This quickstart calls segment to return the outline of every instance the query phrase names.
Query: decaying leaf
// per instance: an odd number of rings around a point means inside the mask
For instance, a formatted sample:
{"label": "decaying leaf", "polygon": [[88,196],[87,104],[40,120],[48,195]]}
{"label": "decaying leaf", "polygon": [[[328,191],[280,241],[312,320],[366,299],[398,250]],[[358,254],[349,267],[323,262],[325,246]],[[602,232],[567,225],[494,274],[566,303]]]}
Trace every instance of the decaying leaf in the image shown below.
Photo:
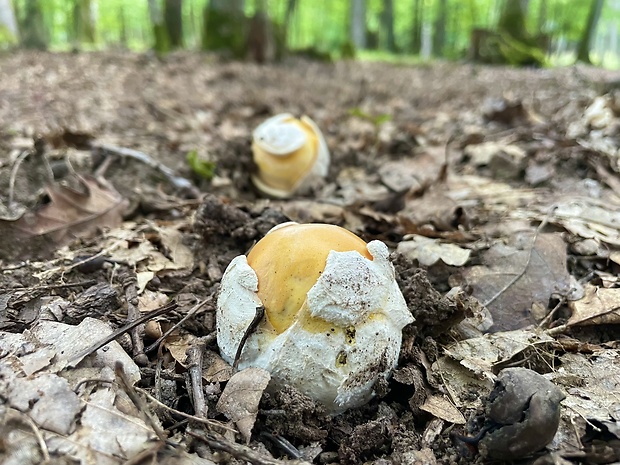
{"label": "decaying leaf", "polygon": [[423,152],[415,154],[413,157],[407,157],[399,160],[385,161],[379,169],[380,178],[382,183],[393,191],[398,192],[409,191],[412,193],[418,192],[436,182],[439,178],[443,169],[445,147],[426,147]]}
{"label": "decaying leaf", "polygon": [[605,243],[620,246],[620,208],[610,205],[601,205],[594,200],[583,198],[571,199],[558,203],[551,213],[550,220],[561,225],[569,231],[577,236],[584,238],[595,238]]}
{"label": "decaying leaf", "polygon": [[0,255],[11,258],[18,257],[22,259],[39,255],[47,255],[60,245],[66,244],[75,238],[88,236],[103,228],[117,227],[121,222],[123,212],[128,202],[112,187],[102,180],[87,176],[78,176],[76,180],[80,186],[80,191],[64,185],[51,185],[46,188],[51,202],[33,211],[27,212],[15,221],[0,220],[0,232],[6,239],[0,245]]}
{"label": "decaying leaf", "polygon": [[526,350],[535,348],[551,342],[553,339],[545,333],[522,330],[500,332],[458,342],[446,348],[445,353],[472,372],[479,376],[483,376],[489,379],[494,379],[494,372],[496,367],[506,361],[511,360]]}
{"label": "decaying leaf", "polygon": [[463,274],[468,284],[472,286],[476,298],[491,311],[494,323],[492,331],[517,329],[536,322],[531,313],[532,304],[539,303],[546,308],[552,296],[569,296],[575,285],[566,268],[566,245],[559,234],[539,234],[533,242],[532,233],[514,236],[512,245],[497,243],[481,255],[482,265],[466,269]]}
{"label": "decaying leaf", "polygon": [[572,326],[577,325],[589,325],[620,324],[620,289],[616,288],[600,288],[589,284],[585,288],[585,294],[582,299],[575,301],[569,302],[569,306],[572,311],[572,314],[566,325]]}
{"label": "decaying leaf", "polygon": [[415,259],[422,265],[427,266],[431,266],[441,260],[444,263],[451,266],[463,266],[468,260],[472,251],[460,247],[454,244],[444,243],[439,240],[417,235],[405,236],[405,240],[399,243],[397,247],[397,252],[402,254],[411,259]]}
{"label": "decaying leaf", "polygon": [[247,368],[233,375],[228,382],[218,402],[216,407],[219,412],[224,414],[234,422],[242,435],[247,444],[251,437],[251,433],[258,411],[258,405],[262,396],[263,392],[266,388],[271,378],[270,374],[266,370],[259,368]]}
{"label": "decaying leaf", "polygon": [[461,413],[446,397],[439,395],[434,395],[427,398],[423,405],[419,408],[422,410],[432,414],[436,417],[451,423],[458,424],[465,424],[466,420]]}
{"label": "decaying leaf", "polygon": [[144,450],[155,436],[154,431],[140,417],[140,412],[135,408],[120,407],[120,399],[127,397],[114,383],[113,365],[121,359],[127,376],[133,383],[140,377],[138,368],[117,343],[112,342],[92,355],[89,365],[73,367],[69,359],[76,353],[110,331],[108,325],[89,317],[76,327],[57,322],[41,321],[32,332],[27,331],[22,334],[0,332],[0,352],[7,355],[0,360],[0,389],[5,407],[0,413],[0,433],[3,438],[3,447],[0,453],[2,463],[22,463],[27,453],[36,457],[40,450],[41,442],[19,441],[20,436],[15,434],[16,424],[27,425],[30,437],[35,427],[50,454],[71,462],[119,465]]}

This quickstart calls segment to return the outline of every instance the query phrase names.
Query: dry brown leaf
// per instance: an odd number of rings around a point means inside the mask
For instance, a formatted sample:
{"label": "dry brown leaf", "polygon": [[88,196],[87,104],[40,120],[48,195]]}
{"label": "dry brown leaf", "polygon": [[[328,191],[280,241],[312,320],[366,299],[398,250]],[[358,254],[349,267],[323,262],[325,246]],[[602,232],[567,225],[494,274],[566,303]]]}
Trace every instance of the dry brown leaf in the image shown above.
{"label": "dry brown leaf", "polygon": [[248,444],[251,437],[251,432],[255,422],[258,411],[258,405],[263,393],[271,378],[270,374],[266,370],[259,368],[247,368],[233,375],[227,384],[216,406],[217,410],[225,415],[235,423],[244,439]]}
{"label": "dry brown leaf", "polygon": [[397,252],[402,254],[411,259],[416,259],[422,265],[427,266],[431,266],[441,260],[444,263],[451,266],[463,266],[469,259],[471,251],[460,247],[454,244],[444,243],[438,240],[417,235],[406,236],[404,241],[400,242],[397,247]]}
{"label": "dry brown leaf", "polygon": [[585,294],[583,298],[577,301],[569,302],[569,306],[573,313],[567,323],[568,326],[585,325],[593,325],[616,324],[620,324],[620,289],[616,288],[601,288],[591,285],[587,285],[585,289]]}
{"label": "dry brown leaf", "polygon": [[120,226],[123,211],[127,205],[127,201],[112,187],[104,181],[88,176],[77,176],[76,180],[83,190],[76,190],[64,185],[55,184],[47,187],[50,203],[23,215],[15,221],[0,220],[0,232],[5,238],[0,254],[10,258],[18,257],[22,259],[42,254],[47,255],[60,245],[66,244],[75,238],[88,236],[100,229]]}
{"label": "dry brown leaf", "polygon": [[77,180],[85,190],[79,191],[63,185],[48,185],[47,192],[50,198],[50,203],[35,211],[27,213],[14,223],[15,227],[26,234],[32,236],[49,234],[57,242],[61,242],[68,236],[82,236],[87,235],[99,228],[119,226],[122,218],[122,211],[128,203],[113,188],[102,180],[98,180],[89,176],[78,176]]}
{"label": "dry brown leaf", "polygon": [[434,395],[427,398],[424,403],[420,408],[420,409],[429,413],[436,417],[451,423],[458,424],[465,424],[466,420],[458,409],[445,397],[441,395]]}
{"label": "dry brown leaf", "polygon": [[494,245],[481,256],[482,265],[469,268],[463,272],[466,282],[472,286],[475,297],[490,310],[495,323],[490,331],[515,330],[536,322],[530,311],[533,304],[540,303],[546,308],[552,295],[569,296],[575,284],[568,273],[566,266],[567,254],[565,244],[560,234],[539,234],[532,245],[532,233],[514,236],[512,246],[501,242]]}

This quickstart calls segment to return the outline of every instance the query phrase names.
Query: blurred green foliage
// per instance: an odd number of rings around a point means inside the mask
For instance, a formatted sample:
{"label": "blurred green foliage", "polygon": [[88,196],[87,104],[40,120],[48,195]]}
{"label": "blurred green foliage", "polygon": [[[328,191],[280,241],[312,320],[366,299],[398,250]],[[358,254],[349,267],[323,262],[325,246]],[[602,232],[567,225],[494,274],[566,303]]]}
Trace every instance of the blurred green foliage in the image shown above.
{"label": "blurred green foliage", "polygon": [[[76,39],[74,17],[78,0],[11,0],[20,24],[23,28],[28,4],[39,1],[49,38],[50,48],[60,50],[77,47],[91,49],[126,48],[134,50],[146,50],[153,47],[154,37],[147,0],[91,0],[91,11],[96,23],[94,44]],[[350,0],[298,0],[287,29],[287,45],[290,50],[310,49],[336,57],[366,56],[351,49],[349,36],[350,16]],[[546,33],[551,39],[552,49],[559,54],[572,52],[584,27],[590,4],[590,0],[529,0],[526,24],[528,32],[535,36]],[[445,44],[442,51],[442,58],[457,59],[466,56],[470,44],[471,32],[474,28],[495,29],[504,0],[446,0],[448,14],[445,20]],[[394,0],[394,15],[393,24],[398,54],[411,54],[413,38],[415,0]],[[210,0],[183,0],[183,43],[187,49],[200,49],[205,6]],[[366,22],[369,50],[380,50],[385,42],[381,22],[385,0],[367,0]],[[598,30],[600,35],[607,34],[598,44],[607,40],[612,47],[611,29],[620,27],[620,1],[608,0],[605,4]],[[425,36],[422,56],[427,59],[431,57],[430,43],[433,25],[437,19],[439,0],[420,0],[422,4],[422,22]],[[269,16],[275,24],[284,24],[289,0],[268,0],[266,4]],[[251,17],[258,7],[259,0],[245,0],[245,17]],[[0,36],[0,43],[11,41],[5,35]],[[164,0],[157,0],[163,9]]]}

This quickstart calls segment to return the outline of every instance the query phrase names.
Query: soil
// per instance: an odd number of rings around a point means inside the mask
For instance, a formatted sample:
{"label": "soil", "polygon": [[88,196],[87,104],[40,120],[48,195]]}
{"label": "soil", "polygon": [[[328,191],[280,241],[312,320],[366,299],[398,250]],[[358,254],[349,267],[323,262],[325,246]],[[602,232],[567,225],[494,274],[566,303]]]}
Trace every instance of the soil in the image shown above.
{"label": "soil", "polygon": [[[215,332],[215,301],[222,275],[231,259],[246,252],[274,226],[287,221],[327,222],[346,226],[367,241],[380,238],[394,250],[407,234],[416,233],[468,245],[477,264],[491,237],[501,237],[502,217],[497,211],[441,201],[442,184],[454,173],[498,179],[515,189],[558,194],[586,188],[582,181],[592,179],[612,185],[591,162],[597,151],[582,148],[566,134],[571,123],[578,121],[596,96],[604,94],[619,73],[581,66],[556,69],[516,69],[443,62],[413,66],[353,62],[321,63],[292,58],[276,65],[228,62],[211,55],[178,53],[167,56],[123,53],[56,54],[19,52],[0,56],[0,188],[4,221],[50,202],[43,192],[51,169],[56,181],[98,171],[126,203],[122,220],[143,226],[148,241],[169,259],[175,259],[154,226],[175,224],[194,257],[193,268],[156,274],[146,288],[178,300],[179,308],[159,320],[165,324],[178,322],[199,301],[209,302],[180,326],[183,332],[200,338]],[[322,407],[293,388],[264,393],[249,447],[280,459],[290,456],[280,437],[314,463],[426,463],[459,464],[482,461],[475,448],[455,439],[455,435],[473,436],[480,409],[463,412],[470,425],[438,424],[436,416],[420,408],[429,397],[445,389],[429,367],[456,336],[451,329],[480,306],[455,265],[422,266],[411,256],[392,254],[398,283],[417,323],[405,329],[399,367],[390,380],[376,386],[376,397],[368,404],[332,418]],[[63,312],[63,321],[75,325],[89,315],[107,322],[115,329],[126,323],[127,305],[120,276],[135,271],[138,264],[100,257],[45,280],[36,273],[94,256],[103,249],[101,233],[58,242],[46,236],[44,245],[19,244],[19,236],[6,236],[0,249],[0,330],[21,333],[40,319],[41,304],[53,295],[73,304]],[[326,179],[311,192],[284,200],[268,200],[252,186],[251,131],[267,117],[283,112],[311,116],[324,133],[333,159]],[[186,370],[160,350],[141,358],[143,375],[140,385],[155,393],[152,371],[164,356],[169,379],[166,403],[193,415],[187,385],[173,376]],[[465,148],[488,140],[520,145],[531,164],[513,164],[513,158],[476,165]],[[386,165],[427,156],[429,173],[422,173],[418,187],[392,188],[397,181]],[[192,183],[195,189],[177,189],[160,169],[127,157],[106,155],[102,145],[138,150]],[[213,459],[213,451],[199,447],[173,415],[157,412],[164,428],[171,427],[185,449]],[[215,177],[205,180],[192,171],[185,157],[192,151],[214,166]],[[424,197],[435,215],[425,230],[410,211]],[[593,266],[572,254],[569,272],[579,278],[590,274]],[[207,395],[210,418],[226,421],[216,410],[217,388]],[[12,176],[18,156],[26,151],[31,153]],[[457,298],[445,294],[458,285],[463,285]],[[72,252],[73,262],[63,258],[61,247]],[[9,191],[22,210],[8,204]],[[124,338],[124,347],[132,354],[131,340]],[[471,232],[487,226],[484,235]],[[230,464],[243,462],[226,455]],[[156,339],[146,335],[146,346]],[[213,339],[208,348],[218,351]],[[472,388],[474,398],[484,396]],[[542,181],[531,181],[538,172]]]}

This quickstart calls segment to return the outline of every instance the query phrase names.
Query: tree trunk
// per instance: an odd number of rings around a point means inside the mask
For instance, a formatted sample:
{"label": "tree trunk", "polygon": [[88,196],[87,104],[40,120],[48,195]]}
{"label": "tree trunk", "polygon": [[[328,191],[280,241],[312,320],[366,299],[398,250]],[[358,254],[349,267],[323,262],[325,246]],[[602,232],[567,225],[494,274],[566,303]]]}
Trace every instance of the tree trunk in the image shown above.
{"label": "tree trunk", "polygon": [[247,22],[244,13],[244,0],[210,0],[204,10],[204,18],[202,38],[202,50],[229,51],[236,57],[241,57],[245,55]]}
{"label": "tree trunk", "polygon": [[12,7],[10,0],[0,0],[0,37],[4,36],[12,43],[17,42],[19,38],[19,33],[15,13]]}
{"label": "tree trunk", "polygon": [[266,0],[258,0],[256,12],[250,21],[249,26],[247,49],[250,57],[257,63],[263,63],[275,60],[276,56],[276,44],[273,25],[267,12]]}
{"label": "tree trunk", "polygon": [[413,19],[411,35],[411,49],[413,54],[420,54],[422,45],[423,14],[423,4],[422,0],[414,0],[413,9]]}
{"label": "tree trunk", "polygon": [[170,40],[164,22],[164,17],[158,0],[148,0],[149,13],[153,29],[154,43],[154,50],[158,53],[167,53],[170,49]]}
{"label": "tree trunk", "polygon": [[604,0],[591,0],[591,5],[586,24],[579,43],[577,55],[577,61],[581,61],[587,63],[591,63],[590,56],[590,52],[591,44],[598,22],[600,18],[604,2]]}
{"label": "tree trunk", "polygon": [[165,0],[164,21],[166,31],[170,41],[170,46],[174,49],[183,47],[183,33],[182,12],[183,0]]}
{"label": "tree trunk", "polygon": [[527,41],[526,20],[528,4],[528,0],[506,0],[498,22],[498,30],[502,33],[506,33],[516,40],[523,42]]}
{"label": "tree trunk", "polygon": [[396,46],[394,32],[394,21],[393,4],[393,0],[383,0],[383,9],[381,17],[381,20],[384,37],[384,48],[391,52],[396,52]]}
{"label": "tree trunk", "polygon": [[543,32],[545,30],[545,26],[547,21],[547,0],[540,0],[537,25],[537,30],[539,34]]}
{"label": "tree trunk", "polygon": [[93,10],[91,0],[75,0],[73,11],[74,31],[74,38],[76,47],[80,42],[91,43],[95,43],[95,19]]}
{"label": "tree trunk", "polygon": [[350,11],[350,40],[356,49],[362,49],[366,48],[366,0],[351,0]]}
{"label": "tree trunk", "polygon": [[286,49],[289,42],[289,36],[293,19],[293,16],[298,6],[298,0],[287,0],[285,13],[284,20],[282,26],[282,48]]}
{"label": "tree trunk", "polygon": [[25,8],[25,16],[22,27],[21,43],[23,47],[44,50],[46,50],[48,45],[48,32],[45,23],[41,7],[40,0],[27,0]]}
{"label": "tree trunk", "polygon": [[438,57],[442,57],[444,52],[446,31],[447,14],[447,0],[438,0],[436,18],[434,23],[433,40],[433,54]]}

